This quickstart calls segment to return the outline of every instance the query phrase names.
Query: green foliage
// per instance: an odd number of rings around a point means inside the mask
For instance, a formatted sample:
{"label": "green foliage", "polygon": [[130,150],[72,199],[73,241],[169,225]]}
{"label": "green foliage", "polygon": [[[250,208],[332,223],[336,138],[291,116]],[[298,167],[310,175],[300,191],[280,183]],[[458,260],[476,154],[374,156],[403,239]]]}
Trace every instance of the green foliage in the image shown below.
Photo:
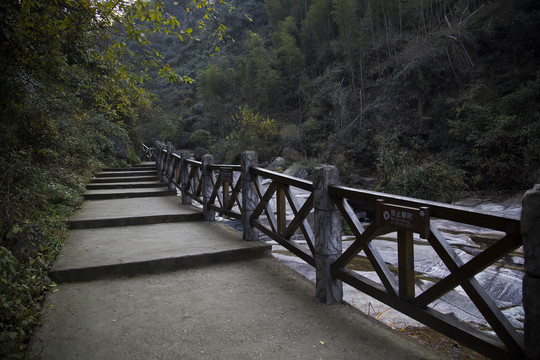
{"label": "green foliage", "polygon": [[376,190],[423,199],[449,202],[467,189],[465,171],[456,168],[446,163],[443,159],[430,157],[426,158],[416,158],[416,153],[400,145],[398,134],[388,134],[382,133],[376,137],[378,147],[377,168],[380,181]]}
{"label": "green foliage", "polygon": [[307,44],[313,44],[331,39],[335,34],[335,24],[332,20],[332,0],[313,0],[311,3],[302,27],[303,31],[303,36]]}
{"label": "green foliage", "polygon": [[276,63],[276,67],[281,70],[281,74],[285,77],[292,78],[298,78],[299,73],[303,70],[305,60],[304,56],[297,44],[298,30],[294,21],[291,17],[287,17],[284,21],[279,23],[280,31],[274,34],[274,41],[276,49],[275,51]]}
{"label": "green foliage", "polygon": [[165,142],[172,141],[180,126],[180,120],[174,119],[172,113],[171,115],[158,111],[147,114],[142,121],[141,131],[144,133],[144,139],[145,143],[152,143],[153,139],[160,139]]}
{"label": "green foliage", "polygon": [[[245,106],[274,120],[279,130],[275,150],[290,148],[316,162],[334,162],[345,173],[378,177],[380,187],[397,192],[442,199],[451,199],[449,193],[468,187],[472,189],[521,189],[531,186],[540,176],[539,115],[538,65],[540,2],[531,0],[428,2],[424,0],[397,1],[303,0],[264,0],[231,1],[240,13],[248,12],[252,23],[235,14],[228,13],[227,20],[234,24],[235,42],[229,39],[212,62],[205,60],[214,43],[212,39],[202,37],[199,44],[191,43],[179,50],[174,62],[181,71],[199,76],[197,86],[163,87],[162,96],[168,104],[176,102],[167,112],[183,119],[175,137],[187,145],[190,134],[201,129],[205,130],[215,139],[214,150],[232,159],[241,150],[238,134],[237,120],[232,117],[238,107]],[[429,170],[433,172],[434,183],[420,178]],[[233,142],[225,140],[230,133],[237,136]],[[161,52],[173,52],[168,43]]]}
{"label": "green foliage", "polygon": [[280,129],[279,134],[280,144],[286,147],[295,148],[301,150],[303,146],[303,138],[302,129],[298,125],[294,124],[283,124]]}
{"label": "green foliage", "polygon": [[[141,69],[151,68],[168,80],[190,82],[189,76],[176,74],[150,42],[152,34],[174,35],[180,40],[187,40],[197,32],[187,21],[182,23],[168,12],[161,1],[22,0],[18,1],[7,0],[0,3],[0,90],[3,95],[0,102],[0,206],[0,358],[22,358],[33,329],[36,324],[44,294],[51,286],[47,273],[65,238],[68,216],[81,204],[86,182],[92,172],[103,166],[127,166],[138,161],[134,148],[140,139],[141,121],[152,113],[155,97],[141,86],[148,77]],[[218,9],[212,1],[196,0],[188,3],[202,18],[198,25],[201,31],[207,28],[204,22]],[[211,32],[217,41],[225,41],[225,26],[218,26]]]}
{"label": "green foliage", "polygon": [[219,64],[211,64],[199,74],[198,78],[197,87],[200,97],[204,103],[204,113],[206,122],[201,125],[212,131],[222,138],[231,130],[231,125],[228,120],[233,111],[232,102],[235,93],[236,75],[234,69],[227,67],[226,63],[223,62]]}
{"label": "green foliage", "polygon": [[279,103],[283,81],[279,72],[273,68],[273,64],[269,60],[270,56],[265,48],[262,40],[259,35],[253,35],[249,41],[249,54],[251,60],[246,74],[245,74],[247,89],[251,94],[246,96],[248,99],[257,104],[257,107],[267,110],[274,109]]}
{"label": "green foliage", "polygon": [[387,176],[389,181],[379,184],[377,190],[395,194],[408,196],[423,199],[447,202],[451,202],[469,188],[465,182],[465,171],[458,169],[439,160],[427,160],[417,164],[412,164],[406,167],[398,168],[391,176]]}
{"label": "green foliage", "polygon": [[540,112],[537,101],[540,96],[540,82],[538,78],[512,89],[496,103],[482,101],[484,86],[480,83],[473,89],[472,98],[467,99],[455,109],[455,117],[449,120],[450,134],[461,145],[455,147],[455,156],[463,166],[471,175],[473,181],[471,185],[480,188],[492,187],[501,188],[526,187],[538,179],[539,171],[537,164],[540,160],[540,145],[538,141],[540,134]]}
{"label": "green foliage", "polygon": [[230,148],[228,152],[227,161],[233,161],[243,150],[252,150],[258,152],[260,160],[268,160],[277,152],[276,141],[278,133],[278,126],[275,120],[255,112],[247,106],[238,107],[238,111],[232,118],[235,130],[230,133],[227,137],[227,142]]}
{"label": "green foliage", "polygon": [[189,138],[192,148],[196,148],[198,147],[205,148],[207,149],[211,147],[213,140],[209,132],[205,130],[201,129],[199,129],[192,133],[192,134]]}

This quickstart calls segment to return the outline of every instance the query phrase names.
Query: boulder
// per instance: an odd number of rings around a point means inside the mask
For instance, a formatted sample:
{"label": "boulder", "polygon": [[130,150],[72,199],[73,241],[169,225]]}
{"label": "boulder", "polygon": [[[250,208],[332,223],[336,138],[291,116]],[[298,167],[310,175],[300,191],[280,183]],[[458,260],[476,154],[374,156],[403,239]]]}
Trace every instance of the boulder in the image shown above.
{"label": "boulder", "polygon": [[284,158],[280,157],[276,157],[268,166],[267,169],[271,171],[275,171],[279,168],[284,169],[285,167],[286,162]]}
{"label": "boulder", "polygon": [[352,174],[349,176],[351,184],[355,185],[360,183],[362,181],[362,177],[360,175],[356,174]]}
{"label": "boulder", "polygon": [[306,166],[299,163],[294,163],[284,171],[284,174],[287,175],[303,179],[307,178],[309,174],[309,168]]}
{"label": "boulder", "polygon": [[197,161],[201,161],[203,155],[209,154],[209,151],[206,149],[201,147],[197,147],[194,152],[194,156]]}

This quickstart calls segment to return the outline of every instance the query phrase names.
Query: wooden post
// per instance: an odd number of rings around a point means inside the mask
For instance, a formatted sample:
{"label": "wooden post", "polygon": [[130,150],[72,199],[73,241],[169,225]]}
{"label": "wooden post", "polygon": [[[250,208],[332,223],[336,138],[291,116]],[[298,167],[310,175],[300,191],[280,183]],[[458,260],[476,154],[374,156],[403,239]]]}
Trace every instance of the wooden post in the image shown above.
{"label": "wooden post", "polygon": [[230,187],[231,185],[228,180],[223,180],[222,185],[222,190],[223,204],[223,208],[225,209],[229,209],[230,195]]}
{"label": "wooden post", "polygon": [[241,155],[242,201],[242,213],[243,239],[246,241],[250,241],[259,240],[259,233],[257,229],[251,225],[251,217],[255,209],[258,202],[258,194],[249,170],[251,166],[256,167],[258,166],[258,158],[257,153],[250,151],[244,151]]}
{"label": "wooden post", "polygon": [[525,314],[524,329],[524,343],[527,360],[540,359],[540,250],[540,184],[536,184],[532,189],[526,192],[522,202],[521,227],[523,241],[525,264],[524,262],[525,272],[523,280],[523,305]]}
{"label": "wooden post", "polygon": [[336,166],[323,165],[315,169],[313,176],[314,218],[315,251],[316,275],[316,297],[322,302],[326,304],[331,304],[342,301],[343,293],[342,282],[332,277],[330,267],[342,253],[342,229],[341,216],[338,209],[332,201],[328,193],[328,185],[339,183],[339,176]]}
{"label": "wooden post", "polygon": [[201,184],[202,186],[203,208],[203,216],[205,221],[215,221],[215,211],[209,208],[209,202],[212,192],[213,188],[211,176],[211,171],[206,167],[214,163],[212,155],[208,154],[203,155],[201,160],[202,164]]}
{"label": "wooden post", "polygon": [[287,227],[286,218],[286,197],[285,193],[284,184],[278,184],[278,187],[276,193],[277,228],[278,235],[283,236],[285,233]]}
{"label": "wooden post", "polygon": [[398,230],[398,250],[399,294],[400,297],[405,300],[414,299],[415,295],[414,258],[414,253],[413,232],[402,230]]}
{"label": "wooden post", "polygon": [[186,204],[191,205],[193,200],[187,194],[186,188],[187,189],[189,177],[188,166],[185,160],[190,159],[190,153],[187,151],[181,151],[180,172],[180,180],[181,184],[180,186],[181,190],[182,204]]}

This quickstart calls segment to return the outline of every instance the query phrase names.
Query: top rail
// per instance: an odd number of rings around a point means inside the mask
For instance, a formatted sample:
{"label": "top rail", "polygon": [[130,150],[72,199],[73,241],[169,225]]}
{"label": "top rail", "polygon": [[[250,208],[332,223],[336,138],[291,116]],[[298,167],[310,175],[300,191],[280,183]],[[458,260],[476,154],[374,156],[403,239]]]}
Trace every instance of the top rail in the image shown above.
{"label": "top rail", "polygon": [[431,216],[434,217],[471,225],[493,229],[514,234],[520,234],[520,218],[475,210],[465,207],[401,196],[365,190],[361,190],[343,186],[333,185],[329,185],[329,193],[331,197],[346,198],[369,204],[375,204],[378,198],[393,204],[418,208],[423,207],[429,207]]}
{"label": "top rail", "polygon": [[184,162],[192,165],[198,166],[202,166],[202,162],[191,159],[183,159]]}
{"label": "top rail", "polygon": [[258,167],[253,167],[249,169],[251,174],[260,176],[274,180],[287,185],[292,186],[308,191],[313,191],[313,183],[310,181],[297,178],[268,170]]}

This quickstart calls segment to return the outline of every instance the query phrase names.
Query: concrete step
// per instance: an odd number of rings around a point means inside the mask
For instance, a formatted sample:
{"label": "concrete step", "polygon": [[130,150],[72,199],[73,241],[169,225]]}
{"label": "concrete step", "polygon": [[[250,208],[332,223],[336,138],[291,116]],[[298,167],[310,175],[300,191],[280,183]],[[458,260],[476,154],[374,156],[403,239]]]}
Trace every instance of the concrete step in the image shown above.
{"label": "concrete step", "polygon": [[104,172],[118,172],[137,171],[148,171],[152,170],[153,171],[157,171],[157,167],[154,165],[139,165],[141,166],[137,166],[129,168],[105,168],[101,170]]}
{"label": "concrete step", "polygon": [[202,210],[193,206],[185,205],[181,205],[180,199],[175,196],[169,196],[167,197],[133,198],[102,200],[97,200],[85,202],[80,210],[69,219],[69,229],[83,229],[103,227],[125,226],[190,221],[203,221]]}
{"label": "concrete step", "polygon": [[212,264],[260,258],[269,254],[272,246],[261,242],[244,242],[241,233],[217,222],[184,222],[178,223],[146,225],[106,228],[75,230],[70,231],[64,247],[58,257],[49,274],[50,278],[57,283],[85,281],[122,276],[129,276],[144,273],[157,273]]}
{"label": "concrete step", "polygon": [[85,200],[99,200],[110,199],[133,198],[158,197],[161,196],[172,196],[176,195],[176,190],[170,190],[164,186],[159,188],[140,188],[118,189],[109,189],[93,190],[89,190],[83,195]]}
{"label": "concrete step", "polygon": [[103,219],[87,220],[75,221],[69,222],[69,230],[80,229],[84,229],[108,227],[133,226],[140,225],[145,225],[165,223],[196,221],[202,221],[203,219],[202,213],[196,213],[192,214],[171,214],[153,215],[134,217],[122,217]]}
{"label": "concrete step", "polygon": [[94,174],[95,179],[96,178],[111,177],[125,177],[123,178],[130,177],[151,176],[155,176],[157,171],[153,170],[149,170],[145,169],[144,170],[136,171],[130,171],[132,170],[124,171],[103,171],[99,173]]}
{"label": "concrete step", "polygon": [[117,189],[140,188],[149,188],[162,187],[165,185],[158,181],[154,181],[150,182],[129,182],[107,183],[91,183],[86,185],[87,190],[111,189]]}
{"label": "concrete step", "polygon": [[106,177],[94,178],[90,179],[90,183],[111,183],[134,182],[140,182],[159,181],[159,177],[155,174],[151,176],[145,175],[147,176],[129,177]]}

